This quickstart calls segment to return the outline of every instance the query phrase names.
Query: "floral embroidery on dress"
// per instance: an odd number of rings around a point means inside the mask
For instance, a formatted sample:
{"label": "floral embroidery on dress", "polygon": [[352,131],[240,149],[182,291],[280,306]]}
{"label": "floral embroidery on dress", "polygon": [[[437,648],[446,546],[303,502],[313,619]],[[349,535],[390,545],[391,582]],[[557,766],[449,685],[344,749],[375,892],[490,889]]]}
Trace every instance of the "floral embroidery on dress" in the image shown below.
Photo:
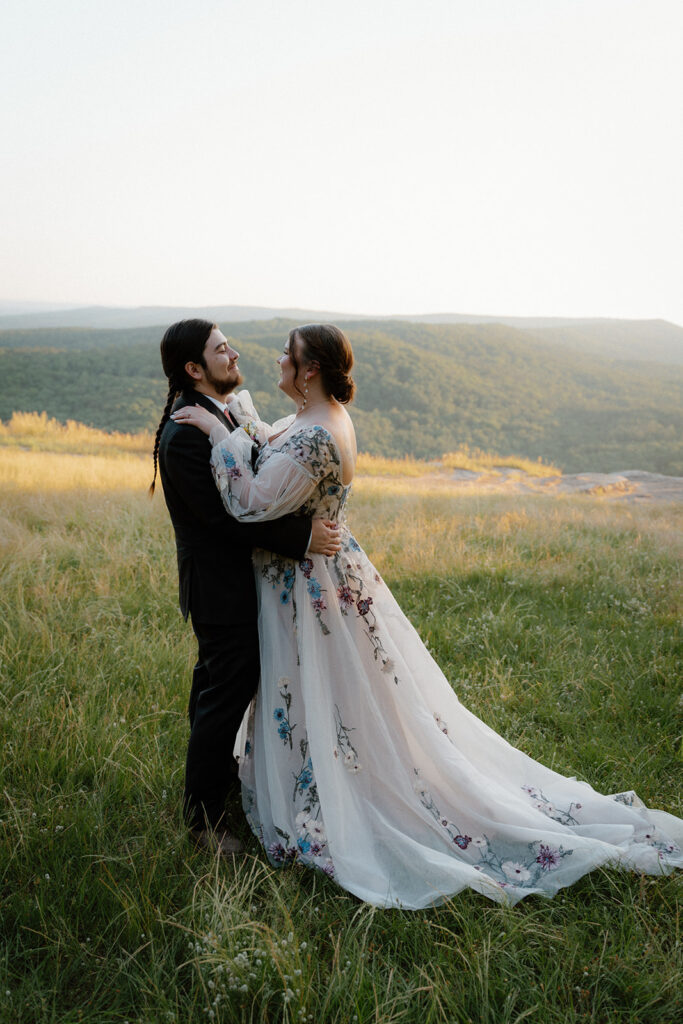
{"label": "floral embroidery on dress", "polygon": [[470,846],[479,853],[479,859],[471,864],[474,868],[490,877],[503,889],[512,885],[524,888],[533,888],[545,873],[557,869],[563,858],[572,855],[573,850],[567,850],[561,845],[557,848],[538,840],[527,844],[505,843],[506,852],[516,847],[518,859],[502,859],[506,855],[502,850],[498,853],[487,835],[472,836],[442,815],[428,788],[421,780],[419,769],[413,769],[416,778],[414,786],[423,806],[441,826],[457,848],[465,852]]}
{"label": "floral embroidery on dress", "polygon": [[292,801],[301,807],[294,819],[298,837],[293,843],[291,833],[277,826],[273,826],[282,842],[272,843],[267,847],[267,852],[272,862],[279,865],[298,862],[318,868],[330,877],[334,877],[334,866],[328,852],[326,831],[322,820],[319,800],[312,762],[308,752],[308,739],[301,739],[299,746],[301,761],[301,768],[293,773],[294,785]]}
{"label": "floral embroidery on dress", "polygon": [[[373,598],[368,592],[362,575],[353,571],[353,565],[349,560],[343,561],[344,547],[354,550],[361,549],[350,533],[345,540],[342,551],[333,562],[338,584],[336,592],[341,614],[347,617],[355,608],[355,614],[363,621],[363,629],[372,646],[374,659],[380,663],[382,672],[392,675],[394,683],[398,685],[399,680],[394,670],[395,666],[394,662],[388,655],[378,631],[377,620],[373,607]],[[375,581],[381,583],[381,578],[375,572]],[[363,568],[358,564],[357,569]]]}
{"label": "floral embroidery on dress", "polygon": [[289,714],[292,698],[291,692],[289,690],[289,680],[284,677],[280,681],[279,694],[285,703],[285,707],[278,707],[274,709],[273,716],[274,720],[278,723],[278,734],[285,744],[289,744],[290,749],[293,749],[292,734],[297,724],[291,725]]}
{"label": "floral embroidery on dress", "polygon": [[311,599],[311,603],[323,635],[329,635],[330,631],[323,619],[321,613],[327,609],[327,605],[324,599],[323,594],[327,592],[322,588],[316,577],[312,575],[314,566],[313,560],[309,558],[305,558],[299,562],[299,567],[307,581],[307,591]]}
{"label": "floral embroidery on dress", "polygon": [[355,727],[349,727],[344,725],[339,707],[335,703],[335,723],[337,740],[337,744],[333,749],[333,756],[336,760],[341,757],[343,765],[351,772],[355,774],[362,770],[362,766],[358,760],[358,753],[350,738],[350,732],[355,731]]}
{"label": "floral embroidery on dress", "polygon": [[295,569],[292,560],[273,553],[269,553],[268,560],[261,565],[261,575],[264,581],[271,584],[273,589],[282,588],[279,596],[281,604],[288,604],[291,599],[294,615],[296,615],[296,606],[293,593],[295,578]]}
{"label": "floral embroidery on dress", "polygon": [[213,467],[214,475],[219,491],[229,485],[227,481],[241,478],[242,472],[238,465],[235,457],[232,452],[225,448],[220,448],[220,461],[219,465]]}
{"label": "floral embroidery on dress", "polygon": [[521,787],[523,791],[527,793],[533,802],[536,809],[547,815],[550,819],[566,826],[575,826],[580,824],[579,820],[571,814],[572,809],[581,810],[582,804],[578,802],[571,802],[568,808],[565,810],[558,808],[544,795],[542,791],[532,786],[525,785]]}

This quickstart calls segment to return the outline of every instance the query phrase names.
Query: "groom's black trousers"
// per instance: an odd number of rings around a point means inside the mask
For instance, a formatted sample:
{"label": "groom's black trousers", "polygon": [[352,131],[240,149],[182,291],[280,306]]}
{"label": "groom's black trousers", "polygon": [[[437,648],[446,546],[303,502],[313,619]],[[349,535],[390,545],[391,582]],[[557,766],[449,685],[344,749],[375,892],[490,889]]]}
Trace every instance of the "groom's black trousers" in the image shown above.
{"label": "groom's black trousers", "polygon": [[223,820],[225,796],[236,782],[236,765],[233,755],[235,739],[244,714],[258,687],[259,675],[259,639],[255,613],[250,621],[243,621],[238,624],[203,624],[192,621],[198,644],[198,659],[194,669],[189,703],[190,737],[187,754],[185,784],[185,814],[191,828],[217,827]]}

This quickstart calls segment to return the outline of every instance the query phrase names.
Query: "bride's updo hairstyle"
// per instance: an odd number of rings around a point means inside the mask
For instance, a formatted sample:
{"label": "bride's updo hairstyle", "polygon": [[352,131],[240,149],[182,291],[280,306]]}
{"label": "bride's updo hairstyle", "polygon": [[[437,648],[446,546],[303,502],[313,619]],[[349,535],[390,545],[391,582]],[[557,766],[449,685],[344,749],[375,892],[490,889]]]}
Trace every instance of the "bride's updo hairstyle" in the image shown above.
{"label": "bride's updo hairstyle", "polygon": [[177,322],[166,330],[160,345],[162,366],[168,381],[168,389],[165,407],[156,433],[153,453],[154,465],[154,477],[149,490],[150,497],[154,494],[158,460],[158,452],[161,434],[170,415],[175,398],[185,390],[194,389],[194,380],[186,373],[185,366],[190,361],[205,367],[204,350],[207,340],[216,325],[207,320],[196,318]]}
{"label": "bride's updo hairstyle", "polygon": [[[354,362],[352,349],[348,338],[338,327],[328,324],[308,324],[292,329],[288,337],[290,357],[298,377],[300,360],[305,364],[314,363],[318,365],[322,386],[326,393],[341,403],[346,404],[352,400],[355,390],[355,384],[350,374]],[[296,337],[302,340],[298,355],[294,350]]]}

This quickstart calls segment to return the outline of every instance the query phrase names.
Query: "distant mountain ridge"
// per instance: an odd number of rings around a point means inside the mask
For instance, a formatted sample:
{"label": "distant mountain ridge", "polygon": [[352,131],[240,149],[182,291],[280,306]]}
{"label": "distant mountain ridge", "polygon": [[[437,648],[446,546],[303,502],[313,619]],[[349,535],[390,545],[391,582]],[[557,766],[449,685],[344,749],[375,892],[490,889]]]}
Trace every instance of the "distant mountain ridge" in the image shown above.
{"label": "distant mountain ridge", "polygon": [[0,303],[0,331],[52,328],[120,329],[142,327],[163,327],[183,318],[204,317],[222,324],[284,320],[298,322],[329,322],[363,324],[408,323],[438,325],[484,325],[499,324],[533,333],[540,342],[566,349],[590,353],[613,359],[683,364],[683,327],[664,320],[624,320],[604,318],[521,317],[447,313],[416,315],[374,316],[297,308],[276,308],[253,306],[219,305],[200,307],[170,306],[116,307],[97,306],[53,309],[30,309],[3,315]]}
{"label": "distant mountain ridge", "polygon": [[[347,322],[346,327],[355,352],[357,393],[352,409],[360,450],[379,455],[435,458],[464,444],[501,454],[543,458],[570,472],[615,472],[631,467],[683,477],[683,365],[621,359],[570,349],[538,337],[546,330],[526,330],[499,323],[437,324],[392,320]],[[165,401],[166,383],[161,370],[159,348],[163,325],[123,329],[49,328],[0,331],[0,419],[8,420],[13,411],[45,412],[63,422],[70,418],[106,430],[131,431],[156,428]],[[265,421],[271,422],[291,409],[278,388],[276,359],[295,320],[221,322],[224,332],[234,339],[245,380]]]}

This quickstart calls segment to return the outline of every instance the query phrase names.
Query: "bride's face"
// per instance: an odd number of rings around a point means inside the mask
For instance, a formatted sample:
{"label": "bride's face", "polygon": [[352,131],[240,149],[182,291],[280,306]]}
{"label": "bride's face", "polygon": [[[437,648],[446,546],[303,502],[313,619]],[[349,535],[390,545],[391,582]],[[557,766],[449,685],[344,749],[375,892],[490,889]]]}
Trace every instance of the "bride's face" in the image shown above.
{"label": "bride's face", "polygon": [[[280,369],[280,377],[278,381],[278,387],[286,394],[295,401],[300,400],[301,396],[296,386],[302,389],[305,375],[300,354],[301,350],[301,339],[295,334],[291,340],[287,340],[284,347],[283,354],[277,359]],[[293,360],[292,355],[296,358],[298,369]]]}

